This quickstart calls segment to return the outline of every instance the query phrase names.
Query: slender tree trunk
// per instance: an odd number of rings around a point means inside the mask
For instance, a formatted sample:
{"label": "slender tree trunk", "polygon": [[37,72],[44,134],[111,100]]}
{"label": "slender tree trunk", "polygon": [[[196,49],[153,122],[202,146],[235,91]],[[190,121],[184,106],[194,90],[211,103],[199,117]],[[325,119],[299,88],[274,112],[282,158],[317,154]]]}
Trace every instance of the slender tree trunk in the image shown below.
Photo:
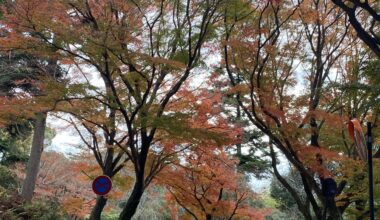
{"label": "slender tree trunk", "polygon": [[106,206],[107,200],[104,196],[97,196],[96,203],[91,212],[89,220],[101,220],[101,214],[105,206]]}
{"label": "slender tree trunk", "polygon": [[134,187],[130,196],[128,199],[127,203],[121,213],[119,217],[119,220],[129,220],[132,218],[136,211],[139,204],[144,191],[144,176],[138,175],[138,180],[137,178]]}
{"label": "slender tree trunk", "polygon": [[341,218],[341,216],[337,207],[336,206],[334,199],[333,198],[326,201],[326,205],[330,208],[328,208],[329,215],[327,219],[330,220],[340,220]]}
{"label": "slender tree trunk", "polygon": [[[97,196],[96,203],[91,212],[89,220],[101,220],[101,215],[103,210],[106,205],[108,200],[106,197],[102,196]],[[112,148],[108,148],[107,150],[107,154],[105,162],[103,175],[105,175],[112,179],[113,175],[113,166],[112,168],[113,161],[114,149]],[[107,144],[111,145],[110,143]]]}
{"label": "slender tree trunk", "polygon": [[135,213],[140,202],[142,196],[147,185],[145,185],[145,169],[147,157],[149,152],[149,148],[152,141],[153,133],[151,137],[148,137],[144,128],[142,125],[141,137],[142,135],[141,142],[141,150],[137,159],[135,162],[135,183],[131,194],[128,200],[119,217],[119,220],[130,220]]}
{"label": "slender tree trunk", "polygon": [[[241,114],[240,105],[238,104],[237,103],[236,108],[237,111],[236,118],[240,124],[241,117]],[[240,157],[242,156],[242,147],[241,143],[237,143],[239,144],[236,144],[237,150],[237,156]],[[240,95],[237,95],[237,100],[241,99],[240,98]]]}
{"label": "slender tree trunk", "polygon": [[46,121],[47,113],[38,113],[36,118],[35,123],[33,138],[31,150],[30,157],[27,164],[26,177],[23,184],[21,196],[27,201],[31,201],[33,196],[34,191],[39,170],[40,161],[43,150],[43,147],[45,135]]}
{"label": "slender tree trunk", "polygon": [[313,116],[310,121],[310,125],[312,130],[311,141],[311,145],[315,147],[319,147],[319,143],[318,142],[319,136],[318,125],[315,118]]}

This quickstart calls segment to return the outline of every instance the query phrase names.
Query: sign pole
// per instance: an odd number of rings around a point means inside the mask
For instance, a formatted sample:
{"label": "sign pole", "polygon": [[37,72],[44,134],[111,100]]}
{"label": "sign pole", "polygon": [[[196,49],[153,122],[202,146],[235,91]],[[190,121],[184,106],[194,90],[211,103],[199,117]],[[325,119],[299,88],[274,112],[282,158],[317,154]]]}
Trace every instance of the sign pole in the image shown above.
{"label": "sign pole", "polygon": [[374,198],[373,179],[373,172],[372,153],[372,145],[373,141],[372,134],[372,126],[371,122],[367,122],[367,135],[368,163],[368,169],[369,193],[369,202],[370,214],[370,218],[371,220],[375,220],[374,209]]}

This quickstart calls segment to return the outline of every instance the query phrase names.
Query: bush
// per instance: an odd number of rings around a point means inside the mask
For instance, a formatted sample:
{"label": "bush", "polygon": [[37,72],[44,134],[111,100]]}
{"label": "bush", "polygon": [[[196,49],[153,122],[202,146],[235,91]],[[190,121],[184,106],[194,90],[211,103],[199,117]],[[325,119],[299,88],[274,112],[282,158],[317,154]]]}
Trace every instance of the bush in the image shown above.
{"label": "bush", "polygon": [[58,220],[65,219],[64,214],[61,210],[58,203],[52,200],[35,200],[31,203],[23,203],[23,199],[18,195],[17,191],[13,190],[7,190],[0,186],[0,219],[15,220],[27,219],[30,220]]}
{"label": "bush", "polygon": [[105,220],[117,220],[119,218],[119,214],[121,213],[111,212],[109,213],[102,213],[102,218],[100,219]]}
{"label": "bush", "polygon": [[24,206],[24,213],[22,213],[22,214],[24,218],[25,215],[26,219],[35,220],[58,220],[65,219],[64,215],[60,209],[59,204],[51,200],[44,200],[40,201],[33,201],[33,203],[29,203]]}
{"label": "bush", "polygon": [[16,189],[18,185],[18,183],[16,179],[16,177],[6,166],[0,165],[0,186],[6,189]]}
{"label": "bush", "polygon": [[11,191],[4,188],[0,186],[0,219],[7,219],[11,220],[16,219],[20,219],[16,213],[17,209],[22,206],[22,200],[16,191]]}

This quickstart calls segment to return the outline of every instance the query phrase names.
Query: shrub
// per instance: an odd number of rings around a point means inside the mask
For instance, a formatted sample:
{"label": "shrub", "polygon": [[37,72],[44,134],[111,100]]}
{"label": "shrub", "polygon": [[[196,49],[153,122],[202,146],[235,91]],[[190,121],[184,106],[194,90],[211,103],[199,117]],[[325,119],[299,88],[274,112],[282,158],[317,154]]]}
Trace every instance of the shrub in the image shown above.
{"label": "shrub", "polygon": [[65,219],[64,217],[64,213],[61,211],[58,203],[51,200],[42,200],[38,201],[33,201],[33,203],[29,203],[24,206],[24,213],[20,213],[24,216],[31,220],[58,220]]}
{"label": "shrub", "polygon": [[31,203],[23,203],[23,199],[19,196],[16,190],[8,190],[0,186],[0,219],[15,220],[23,219],[34,220],[58,220],[65,219],[64,214],[61,210],[58,203],[52,200],[44,199],[46,200],[40,200],[42,199],[35,200]]}
{"label": "shrub", "polygon": [[0,166],[0,186],[6,189],[16,189],[18,185],[18,183],[16,179],[16,176],[10,171],[8,167],[1,165]]}

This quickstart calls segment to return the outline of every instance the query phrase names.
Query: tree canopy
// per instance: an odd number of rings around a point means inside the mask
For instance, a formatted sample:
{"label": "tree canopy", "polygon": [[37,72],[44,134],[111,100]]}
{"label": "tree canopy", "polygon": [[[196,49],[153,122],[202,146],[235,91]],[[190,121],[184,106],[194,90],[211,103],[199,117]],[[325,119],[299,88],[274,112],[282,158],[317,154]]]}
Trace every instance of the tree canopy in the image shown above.
{"label": "tree canopy", "polygon": [[[51,206],[51,215],[57,218],[122,219],[274,219],[279,216],[300,217],[307,219],[364,219],[368,217],[367,191],[363,186],[368,183],[366,164],[359,156],[355,144],[349,137],[346,122],[355,117],[362,123],[371,121],[374,125],[375,200],[378,205],[378,160],[380,151],[378,147],[379,91],[379,63],[378,10],[376,1],[305,0],[261,1],[235,0],[134,0],[130,1],[118,0],[18,0],[3,2],[0,23],[0,159],[5,180],[11,183],[0,188],[0,218],[40,216],[46,206]],[[63,127],[75,139],[75,151],[64,154],[44,150],[50,143],[46,130],[58,135]],[[107,196],[95,195],[91,190],[91,181],[98,175],[107,175],[115,185]],[[337,184],[333,197],[327,197],[325,190],[326,180]],[[265,191],[258,191],[255,186],[264,181],[272,181]],[[23,179],[21,199],[17,193]]]}

